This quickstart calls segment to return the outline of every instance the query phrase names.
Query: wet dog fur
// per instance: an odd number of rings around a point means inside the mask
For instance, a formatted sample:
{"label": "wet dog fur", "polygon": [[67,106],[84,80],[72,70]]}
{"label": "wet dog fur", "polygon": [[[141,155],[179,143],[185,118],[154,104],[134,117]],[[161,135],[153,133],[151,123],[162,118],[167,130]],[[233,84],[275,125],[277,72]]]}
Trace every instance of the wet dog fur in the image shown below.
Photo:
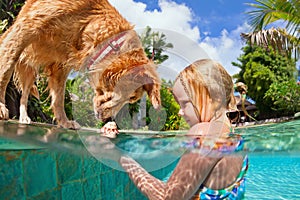
{"label": "wet dog fur", "polygon": [[[81,126],[75,122],[67,119],[64,108],[65,83],[71,70],[89,70],[91,86],[95,93],[93,101],[95,114],[100,120],[105,121],[111,117],[115,116],[124,104],[134,102],[140,99],[145,91],[148,95],[152,104],[157,109],[160,105],[160,81],[154,65],[146,56],[138,37],[131,24],[120,15],[118,11],[105,0],[27,0],[14,23],[0,38],[0,119],[8,119],[8,111],[5,105],[5,93],[7,85],[13,73],[16,84],[22,93],[19,119],[21,123],[30,123],[30,119],[27,114],[27,101],[30,93],[36,94],[37,90],[34,85],[35,78],[40,71],[46,72],[48,79],[48,86],[51,98],[51,107],[58,125],[65,128],[77,129]],[[93,63],[92,68],[88,63],[94,53],[102,43],[123,32],[125,40],[116,53],[112,53],[98,63]]]}

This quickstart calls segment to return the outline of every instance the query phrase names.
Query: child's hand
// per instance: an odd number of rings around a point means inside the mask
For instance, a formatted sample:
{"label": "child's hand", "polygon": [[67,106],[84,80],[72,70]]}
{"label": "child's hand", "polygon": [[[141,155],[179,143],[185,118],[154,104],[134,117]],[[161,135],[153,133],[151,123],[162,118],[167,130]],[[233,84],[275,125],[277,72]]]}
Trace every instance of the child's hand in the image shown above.
{"label": "child's hand", "polygon": [[115,122],[109,122],[105,124],[100,130],[101,135],[109,138],[116,138],[119,133],[118,128],[117,130],[117,126]]}

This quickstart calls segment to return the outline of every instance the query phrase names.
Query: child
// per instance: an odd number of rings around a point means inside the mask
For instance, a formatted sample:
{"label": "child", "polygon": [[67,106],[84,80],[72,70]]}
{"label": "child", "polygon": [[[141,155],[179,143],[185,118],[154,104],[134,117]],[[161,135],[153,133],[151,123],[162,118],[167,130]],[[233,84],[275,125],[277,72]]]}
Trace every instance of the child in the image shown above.
{"label": "child", "polygon": [[167,182],[164,182],[154,177],[150,174],[139,164],[131,158],[126,156],[121,156],[119,161],[121,165],[135,184],[141,191],[146,196],[151,200],[184,199],[241,199],[244,194],[245,174],[248,167],[248,161],[247,157],[240,154],[230,154],[240,148],[241,140],[233,140],[229,139],[229,135],[233,135],[229,120],[226,115],[227,111],[236,107],[235,99],[233,93],[233,83],[231,77],[219,63],[208,59],[204,59],[195,62],[183,70],[174,82],[173,93],[180,106],[179,114],[183,117],[191,127],[188,133],[190,140],[185,143],[187,149],[192,145],[193,148],[183,154]]}

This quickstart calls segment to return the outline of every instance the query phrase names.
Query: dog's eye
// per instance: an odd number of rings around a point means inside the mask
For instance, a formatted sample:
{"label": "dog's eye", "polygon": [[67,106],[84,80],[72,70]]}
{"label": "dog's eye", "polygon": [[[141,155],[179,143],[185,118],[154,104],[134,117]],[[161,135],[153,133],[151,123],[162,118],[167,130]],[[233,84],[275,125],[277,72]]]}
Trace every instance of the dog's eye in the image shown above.
{"label": "dog's eye", "polygon": [[131,99],[130,100],[132,101],[137,99],[137,97],[133,96],[129,98]]}
{"label": "dog's eye", "polygon": [[97,94],[100,95],[104,95],[104,92],[100,89],[96,89]]}
{"label": "dog's eye", "polygon": [[105,100],[105,101],[109,101],[112,100],[112,96],[107,96]]}
{"label": "dog's eye", "polygon": [[129,97],[129,102],[132,103],[136,102],[139,98],[134,94]]}

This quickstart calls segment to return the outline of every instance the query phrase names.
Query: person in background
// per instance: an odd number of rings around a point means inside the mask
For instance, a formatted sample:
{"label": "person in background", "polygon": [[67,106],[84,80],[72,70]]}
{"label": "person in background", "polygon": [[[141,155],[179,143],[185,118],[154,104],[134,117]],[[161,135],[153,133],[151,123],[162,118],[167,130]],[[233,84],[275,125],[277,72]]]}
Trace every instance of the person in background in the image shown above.
{"label": "person in background", "polygon": [[236,104],[233,92],[234,86],[231,77],[219,63],[209,59],[203,59],[195,62],[184,69],[178,76],[175,81],[173,88],[173,94],[180,107],[179,115],[183,117],[190,126],[186,141],[182,144],[186,151],[180,158],[174,170],[166,182],[156,178],[146,171],[142,166],[129,156],[122,155],[118,158],[120,164],[140,191],[151,200],[198,199],[242,199],[245,192],[245,177],[248,167],[248,160],[247,156],[235,151],[242,149],[243,141],[238,135],[234,133],[229,119],[226,114],[228,110],[236,109]]}
{"label": "person in background", "polygon": [[234,84],[234,88],[239,92],[242,104],[242,110],[244,114],[244,115],[239,118],[241,118],[240,121],[242,123],[246,122],[246,118],[249,117],[247,118],[254,120],[252,121],[256,121],[257,120],[253,117],[247,112],[246,105],[245,106],[247,96],[248,86],[246,85],[242,82],[236,82],[238,83]]}

